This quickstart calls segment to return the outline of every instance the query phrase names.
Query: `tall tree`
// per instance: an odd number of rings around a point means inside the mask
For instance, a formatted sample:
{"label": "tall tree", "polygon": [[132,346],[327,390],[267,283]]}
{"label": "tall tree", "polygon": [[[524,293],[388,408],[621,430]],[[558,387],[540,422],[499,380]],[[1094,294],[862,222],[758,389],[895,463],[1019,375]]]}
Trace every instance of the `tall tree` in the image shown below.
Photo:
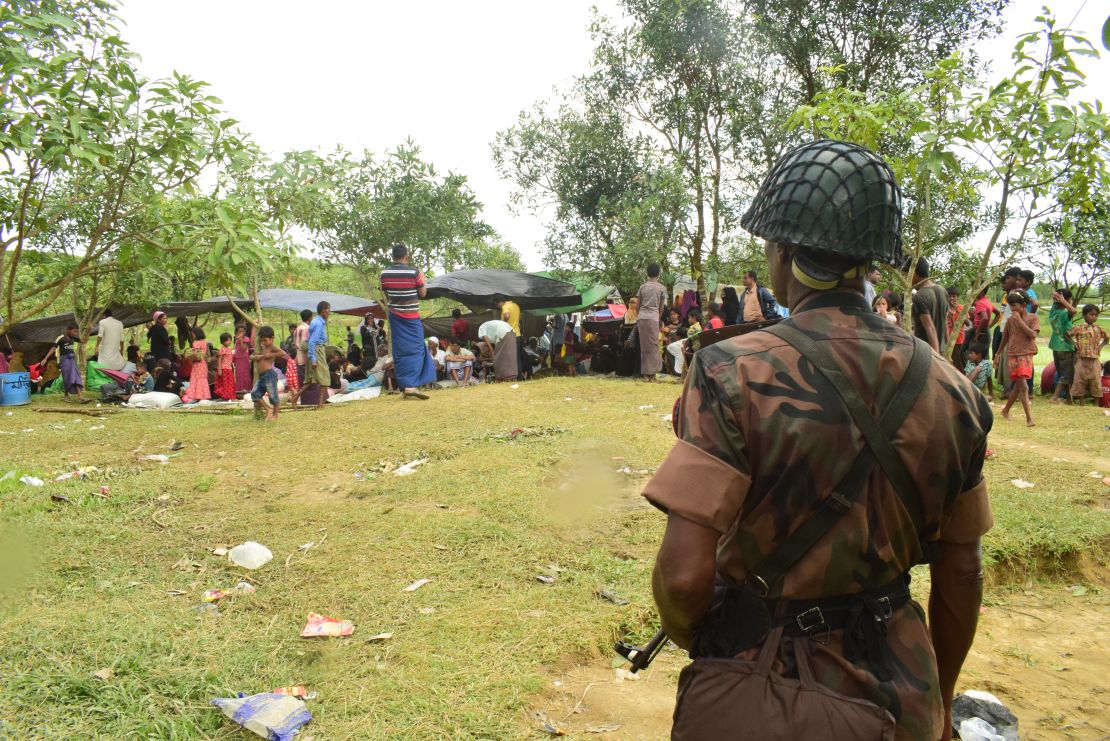
{"label": "tall tree", "polygon": [[[943,61],[927,74],[925,83],[910,91],[871,102],[859,91],[837,89],[818,94],[815,105],[800,107],[794,120],[818,133],[839,136],[873,147],[889,159],[907,195],[912,256],[928,254],[947,241],[937,233],[937,195],[949,204],[977,203],[982,192],[998,198],[984,205],[986,231],[973,240],[973,271],[968,299],[990,283],[996,267],[1013,259],[1024,247],[1031,225],[1062,210],[1086,213],[1096,209],[1096,195],[1110,186],[1110,118],[1099,104],[1073,100],[1085,80],[1076,60],[1096,53],[1088,40],[1057,25],[1052,16],[1040,16],[1040,30],[1020,36],[1014,50],[1015,70],[989,87],[970,78],[957,56]],[[911,267],[902,277],[908,291]]]}
{"label": "tall tree", "polygon": [[440,175],[432,164],[424,160],[418,147],[410,141],[378,160],[369,151],[356,158],[345,153],[339,153],[343,175],[337,186],[334,205],[323,223],[315,228],[317,243],[327,257],[358,270],[364,277],[368,290],[372,290],[377,272],[390,262],[389,246],[402,241],[411,247],[414,261],[428,268],[453,268],[462,263],[464,255],[472,254],[475,245],[494,236],[493,230],[481,219],[482,206],[470,188],[466,176],[454,173]]}
{"label": "tall tree", "polygon": [[545,242],[545,262],[568,273],[586,276],[612,285],[627,293],[650,261],[668,262],[675,257],[680,246],[679,224],[685,217],[681,181],[657,162],[648,136],[631,133],[630,121],[608,106],[597,104],[583,110],[565,104],[548,113],[541,105],[521,115],[515,125],[499,133],[493,146],[494,160],[501,174],[514,183],[513,205],[553,215]]}
{"label": "tall tree", "polygon": [[[200,193],[200,175],[217,169],[245,144],[204,83],[179,74],[165,80],[148,81],[137,76],[132,66],[133,55],[115,33],[112,4],[99,0],[15,0],[0,9],[0,137],[0,297],[5,325],[38,314],[83,279],[137,269],[185,252],[215,269],[233,273],[271,247],[257,213]],[[20,278],[27,268],[24,258],[35,249],[54,256],[68,269],[50,271],[50,277],[31,286]],[[106,283],[99,278],[82,284],[98,288]]]}

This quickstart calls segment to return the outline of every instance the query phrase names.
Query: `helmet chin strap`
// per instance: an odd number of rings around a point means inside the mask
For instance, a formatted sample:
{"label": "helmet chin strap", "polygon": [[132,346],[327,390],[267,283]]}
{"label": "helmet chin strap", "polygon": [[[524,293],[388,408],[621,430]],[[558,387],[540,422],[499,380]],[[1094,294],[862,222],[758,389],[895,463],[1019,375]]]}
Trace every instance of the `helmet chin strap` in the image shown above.
{"label": "helmet chin strap", "polygon": [[791,267],[793,275],[799,282],[808,287],[815,290],[830,290],[838,286],[842,280],[857,278],[864,274],[865,267],[858,265],[843,273],[841,277],[836,280],[830,281],[825,281],[815,278],[804,271],[799,265],[796,259],[792,259],[791,263]]}

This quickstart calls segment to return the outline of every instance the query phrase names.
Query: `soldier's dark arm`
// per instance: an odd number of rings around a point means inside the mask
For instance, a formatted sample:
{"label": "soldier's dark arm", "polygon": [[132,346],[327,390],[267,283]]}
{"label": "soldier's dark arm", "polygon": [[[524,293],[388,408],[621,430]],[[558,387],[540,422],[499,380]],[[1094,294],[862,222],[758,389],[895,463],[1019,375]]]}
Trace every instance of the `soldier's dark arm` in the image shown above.
{"label": "soldier's dark arm", "polygon": [[980,540],[959,544],[940,541],[931,567],[931,589],[929,603],[929,626],[937,659],[939,686],[946,713],[945,734],[942,739],[950,739],[951,717],[951,705],[958,677],[975,635],[981,602],[983,577]]}
{"label": "soldier's dark arm", "polygon": [[672,513],[668,517],[666,529],[653,573],[653,593],[659,609],[662,625],[670,639],[683,648],[690,648],[694,630],[707,611],[713,599],[716,568],[716,552],[719,532]]}

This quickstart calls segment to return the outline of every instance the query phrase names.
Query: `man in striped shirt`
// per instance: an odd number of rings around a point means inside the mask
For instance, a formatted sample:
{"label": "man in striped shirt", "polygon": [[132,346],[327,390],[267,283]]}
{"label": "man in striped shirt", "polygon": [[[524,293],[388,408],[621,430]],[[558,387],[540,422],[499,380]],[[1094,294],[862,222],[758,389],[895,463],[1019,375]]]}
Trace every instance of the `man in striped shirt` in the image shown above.
{"label": "man in striped shirt", "polygon": [[381,289],[387,301],[396,380],[406,398],[428,399],[426,395],[419,391],[420,387],[436,382],[435,366],[426,346],[419,311],[419,301],[426,296],[425,278],[422,272],[409,264],[408,248],[402,244],[392,245],[393,264],[382,271],[380,278]]}

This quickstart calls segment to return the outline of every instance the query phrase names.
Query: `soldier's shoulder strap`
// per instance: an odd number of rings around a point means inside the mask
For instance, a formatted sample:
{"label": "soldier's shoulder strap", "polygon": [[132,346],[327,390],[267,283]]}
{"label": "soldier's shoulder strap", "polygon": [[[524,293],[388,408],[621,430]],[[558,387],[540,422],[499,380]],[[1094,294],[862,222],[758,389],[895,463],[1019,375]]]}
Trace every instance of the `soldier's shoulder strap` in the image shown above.
{"label": "soldier's shoulder strap", "polygon": [[931,363],[931,351],[926,344],[916,339],[909,365],[894,394],[876,420],[862,400],[853,384],[824,347],[789,322],[781,322],[765,329],[789,344],[810,361],[830,382],[867,442],[839,485],[818,505],[813,514],[749,573],[749,584],[765,596],[776,597],[781,593],[781,581],[786,574],[836,523],[850,508],[863,491],[877,461],[898,494],[918,534],[922,533],[922,512],[917,488],[912,476],[894,447],[892,440],[902,421],[906,418],[925,386]]}

